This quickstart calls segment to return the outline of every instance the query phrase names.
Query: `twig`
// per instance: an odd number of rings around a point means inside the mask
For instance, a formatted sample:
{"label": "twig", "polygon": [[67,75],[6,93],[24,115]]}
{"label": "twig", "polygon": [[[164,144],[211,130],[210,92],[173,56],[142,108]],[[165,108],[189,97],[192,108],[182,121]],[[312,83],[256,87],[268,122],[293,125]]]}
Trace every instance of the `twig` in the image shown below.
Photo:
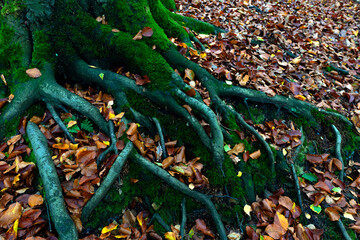
{"label": "twig", "polygon": [[59,116],[56,111],[53,104],[46,102],[47,108],[51,114],[56,123],[58,124],[60,128],[64,133],[68,139],[69,140],[74,144],[76,143],[74,138],[68,130],[68,129]]}
{"label": "twig", "polygon": [[94,209],[100,202],[106,194],[111,187],[113,183],[120,174],[121,171],[130,153],[133,148],[133,146],[132,142],[128,142],[125,147],[121,152],[114,162],[108,173],[103,181],[100,186],[95,193],[87,203],[84,207],[82,211],[81,220],[82,222],[86,222],[91,213]]}
{"label": "twig", "polygon": [[167,153],[166,149],[164,136],[163,133],[162,128],[159,121],[156,117],[153,117],[153,121],[154,121],[159,135],[160,137],[160,143],[161,145],[163,158],[167,158]]}
{"label": "twig", "polygon": [[181,239],[183,239],[185,234],[185,230],[187,218],[186,213],[186,200],[185,196],[182,200],[181,204],[182,214],[182,219],[180,229],[180,235]]}
{"label": "twig", "polygon": [[43,182],[44,187],[45,191],[45,197],[48,203],[49,208],[52,221],[58,234],[60,239],[73,240],[78,240],[78,235],[76,227],[73,221],[69,215],[66,207],[64,201],[62,190],[55,166],[54,165],[50,151],[47,146],[47,141],[45,137],[39,129],[37,125],[29,121],[26,130],[29,139],[32,145],[40,175]]}
{"label": "twig", "polygon": [[336,156],[340,161],[342,165],[342,169],[340,170],[339,177],[340,180],[343,181],[344,175],[344,168],[345,168],[343,159],[341,153],[341,142],[342,140],[340,132],[338,130],[335,125],[332,125],[332,129],[334,130],[336,137],[336,149],[335,147]]}
{"label": "twig", "polygon": [[215,224],[219,235],[219,239],[226,240],[227,238],[226,232],[220,216],[216,209],[214,205],[208,196],[196,191],[192,190],[186,185],[170,175],[167,171],[152,163],[137,153],[134,153],[133,158],[134,162],[135,162],[156,176],[160,178],[170,186],[176,190],[201,202],[205,205],[210,213]]}

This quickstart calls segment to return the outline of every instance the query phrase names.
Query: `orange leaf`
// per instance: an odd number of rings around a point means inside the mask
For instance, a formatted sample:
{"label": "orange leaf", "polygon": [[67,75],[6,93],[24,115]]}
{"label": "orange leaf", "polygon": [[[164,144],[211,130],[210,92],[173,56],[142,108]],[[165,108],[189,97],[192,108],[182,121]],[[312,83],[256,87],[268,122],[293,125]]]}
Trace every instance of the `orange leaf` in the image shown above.
{"label": "orange leaf", "polygon": [[254,159],[258,159],[261,155],[261,153],[260,149],[250,154],[250,158]]}
{"label": "orange leaf", "polygon": [[209,236],[213,238],[215,237],[213,233],[208,228],[206,225],[205,221],[201,219],[196,219],[196,230],[197,230],[205,235]]}
{"label": "orange leaf", "polygon": [[37,194],[34,194],[30,196],[28,200],[28,203],[30,207],[32,207],[36,206],[41,205],[43,204],[43,200],[42,196]]}
{"label": "orange leaf", "polygon": [[58,149],[63,150],[67,150],[71,147],[67,144],[63,143],[59,143],[57,144],[53,144],[52,147]]}
{"label": "orange leaf", "polygon": [[293,207],[293,202],[289,197],[285,196],[280,196],[279,200],[279,204],[289,210],[291,210]]}
{"label": "orange leaf", "polygon": [[274,218],[274,223],[279,225],[283,228],[284,232],[284,235],[287,230],[289,226],[289,224],[287,218],[282,214],[278,212],[276,212],[276,214]]}
{"label": "orange leaf", "polygon": [[165,238],[165,239],[170,240],[176,240],[176,236],[174,232],[167,232],[164,234]]}

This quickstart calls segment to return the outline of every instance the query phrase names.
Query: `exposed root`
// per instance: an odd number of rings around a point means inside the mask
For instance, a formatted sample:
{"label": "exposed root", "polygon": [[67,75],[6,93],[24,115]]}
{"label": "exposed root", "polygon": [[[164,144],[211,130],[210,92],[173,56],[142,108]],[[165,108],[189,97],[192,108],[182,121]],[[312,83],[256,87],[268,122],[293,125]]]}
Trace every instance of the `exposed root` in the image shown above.
{"label": "exposed root", "polygon": [[133,160],[138,164],[153,174],[157,176],[173,188],[188,196],[193,198],[203,203],[208,209],[216,226],[219,235],[219,239],[226,240],[227,238],[226,232],[220,216],[217,211],[214,205],[208,196],[196,191],[188,189],[188,186],[178,180],[170,175],[167,171],[150,162],[139,154],[135,153],[133,156]]}
{"label": "exposed root", "polygon": [[162,129],[160,123],[158,119],[154,117],[153,120],[155,123],[160,139],[161,146],[162,150],[162,157],[165,159],[168,155],[167,156],[167,151],[165,145],[165,141]]}
{"label": "exposed root", "polygon": [[342,182],[344,178],[344,169],[345,167],[343,159],[341,153],[341,144],[342,140],[340,132],[338,130],[335,125],[332,125],[332,129],[334,130],[336,137],[336,146],[335,153],[336,151],[336,156],[340,161],[342,165],[342,169],[340,170],[339,177],[339,178]]}
{"label": "exposed root", "polygon": [[60,128],[64,133],[68,140],[69,140],[74,144],[76,143],[74,138],[70,132],[68,130],[66,126],[61,119],[55,109],[53,104],[46,102],[47,108],[51,114],[54,120],[59,126]]}
{"label": "exposed root", "polygon": [[117,151],[116,144],[117,140],[115,135],[113,122],[110,120],[109,122],[108,120],[109,130],[110,134],[111,144],[105,151],[100,154],[97,160],[97,164],[99,167],[101,163],[104,158],[108,153],[113,152],[116,154],[118,154],[118,149]]}
{"label": "exposed root", "polygon": [[123,167],[130,154],[133,149],[133,145],[132,142],[128,142],[125,147],[122,151],[118,156],[114,162],[108,173],[103,181],[100,186],[95,193],[87,203],[84,207],[82,211],[81,220],[82,222],[86,222],[88,218],[97,205],[98,205],[105,196],[115,180],[117,179],[120,174]]}
{"label": "exposed root", "polygon": [[294,153],[294,155],[289,162],[294,180],[296,191],[297,192],[298,204],[300,206],[301,210],[303,210],[303,206],[302,202],[301,191],[297,174],[296,175],[295,165],[294,161],[295,161],[302,147],[305,140],[305,136],[302,128],[301,126],[300,130],[302,134],[301,139],[301,143],[297,148]]}
{"label": "exposed root", "polygon": [[185,230],[187,218],[186,213],[186,198],[183,198],[181,203],[182,217],[180,228],[180,235],[181,239],[184,239],[185,234]]}
{"label": "exposed root", "polygon": [[171,228],[164,220],[159,214],[160,213],[154,213],[152,217],[152,219],[154,219],[166,230],[164,231],[171,232],[172,232],[172,229]]}
{"label": "exposed root", "polygon": [[47,146],[47,141],[45,137],[38,128],[36,124],[29,122],[27,126],[26,131],[32,145],[36,160],[40,175],[44,186],[45,192],[45,197],[48,204],[51,216],[52,221],[59,235],[60,239],[73,240],[78,240],[78,235],[77,230],[73,221],[69,215],[65,205],[64,199],[62,194],[62,190],[52,158],[51,154]]}
{"label": "exposed root", "polygon": [[345,240],[352,240],[352,239],[346,230],[346,229],[341,220],[340,218],[337,222],[336,220],[336,222]]}

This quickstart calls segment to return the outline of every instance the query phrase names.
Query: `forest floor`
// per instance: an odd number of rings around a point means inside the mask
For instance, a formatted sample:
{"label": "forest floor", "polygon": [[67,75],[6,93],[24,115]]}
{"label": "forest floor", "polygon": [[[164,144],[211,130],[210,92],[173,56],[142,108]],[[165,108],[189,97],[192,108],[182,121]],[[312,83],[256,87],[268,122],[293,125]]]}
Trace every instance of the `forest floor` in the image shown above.
{"label": "forest floor", "polygon": [[[185,56],[189,49],[188,57],[228,84],[259,90],[270,96],[281,95],[289,96],[312,103],[320,108],[339,112],[351,120],[358,134],[360,129],[360,41],[359,36],[360,6],[352,1],[321,1],[315,0],[293,1],[184,1],[178,0],[177,5],[181,14],[209,22],[228,31],[217,36],[200,34],[196,36],[207,49],[201,52],[191,49],[176,39],[171,39]],[[267,192],[256,198],[256,202],[242,206],[244,216],[240,222],[233,219],[233,224],[228,224],[229,239],[344,239],[339,226],[343,223],[352,239],[358,239],[360,231],[360,208],[359,201],[360,179],[359,136],[351,132],[335,118],[326,119],[320,113],[317,117],[321,128],[312,127],[296,116],[289,117],[276,108],[249,102],[239,107],[246,121],[257,129],[268,142],[285,156],[285,166],[276,166],[282,177],[274,187],[277,191]],[[86,119],[71,112],[62,112],[60,116],[76,140],[76,145],[69,142],[48,111],[21,119],[17,135],[0,144],[0,238],[11,239],[57,239],[48,218],[46,203],[41,195],[43,191],[25,133],[25,126],[28,121],[38,124],[48,141],[64,192],[66,205],[83,239],[142,239],[143,235],[151,239],[161,239],[160,234],[152,225],[153,216],[145,209],[162,207],[135,196],[126,209],[117,210],[117,216],[104,222],[94,230],[81,225],[80,212],[108,172],[116,157],[112,154],[98,169],[94,159],[109,146],[110,138],[100,132]],[[166,151],[170,157],[159,161],[160,136],[151,137],[138,131],[139,125],[133,122],[127,132],[120,120],[125,113],[114,114],[112,96],[87,86],[65,85],[67,89],[86,99],[99,108],[106,120],[113,120],[117,138],[128,138],[147,159],[164,168],[192,188],[204,188],[212,195],[220,194],[219,188],[211,188],[212,183],[208,181],[202,160],[187,152],[187,147],[176,142],[176,136],[166,136]],[[196,239],[214,239],[215,228],[206,218],[206,214],[188,215],[187,235]],[[238,160],[235,156],[241,153],[244,160],[256,159],[261,155],[261,151],[245,152],[243,144],[225,145],[224,149],[236,164]],[[210,104],[208,93],[202,87],[191,70],[187,69],[181,77],[201,94],[205,103]],[[336,152],[337,143],[332,124],[336,125],[343,136],[342,153],[345,165],[341,163]],[[171,222],[171,230],[164,234],[165,239],[179,239],[179,222]],[[114,71],[134,79],[139,85],[146,84],[142,78],[120,67]],[[290,166],[296,167],[301,193],[302,204],[300,205]],[[124,140],[119,140],[116,146],[119,151],[124,149]],[[124,180],[130,169],[126,165],[120,178]],[[117,183],[115,194],[121,193],[122,180]],[[0,101],[1,107],[11,100],[10,96]],[[240,139],[252,137],[237,131]],[[130,184],[138,184],[139,179],[129,178]],[[239,171],[237,176],[241,178],[243,173]],[[346,176],[341,179],[342,170]]]}

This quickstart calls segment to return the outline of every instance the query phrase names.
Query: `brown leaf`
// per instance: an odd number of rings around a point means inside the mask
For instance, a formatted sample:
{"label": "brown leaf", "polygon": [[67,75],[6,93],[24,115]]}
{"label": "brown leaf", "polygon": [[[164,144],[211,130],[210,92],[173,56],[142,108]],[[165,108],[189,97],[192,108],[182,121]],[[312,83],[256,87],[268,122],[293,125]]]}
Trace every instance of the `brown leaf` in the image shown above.
{"label": "brown leaf", "polygon": [[204,220],[200,219],[196,219],[196,227],[195,225],[196,230],[197,230],[205,235],[209,236],[213,238],[216,236],[211,232],[212,231],[208,229]]}
{"label": "brown leaf", "polygon": [[142,36],[149,37],[151,37],[153,34],[153,29],[149,27],[144,27],[142,30]]}
{"label": "brown leaf", "polygon": [[8,226],[14,222],[21,217],[22,209],[21,203],[15,202],[8,207],[8,209],[0,213],[0,227],[4,227],[4,228]]}
{"label": "brown leaf", "polygon": [[317,182],[314,186],[316,188],[318,188],[329,193],[331,193],[331,190],[330,189],[325,182],[321,181]]}
{"label": "brown leaf", "polygon": [[244,152],[245,148],[245,147],[244,143],[239,143],[235,145],[231,150],[226,153],[230,155],[232,154],[237,155],[240,153]]}
{"label": "brown leaf", "polygon": [[187,68],[186,70],[185,68],[185,72],[184,79],[188,78],[190,80],[194,80],[195,74],[193,71],[193,70]]}
{"label": "brown leaf", "polygon": [[21,217],[19,223],[19,227],[22,228],[26,228],[30,227],[34,225],[35,220],[37,220],[41,214],[42,211],[39,209],[29,209],[25,211]]}
{"label": "brown leaf", "polygon": [[250,157],[250,155],[248,151],[245,151],[243,154],[243,159],[246,163]]}
{"label": "brown leaf", "polygon": [[35,68],[31,68],[33,69],[27,69],[26,72],[27,75],[32,78],[38,78],[42,76],[42,75],[39,69]]}
{"label": "brown leaf", "polygon": [[16,143],[17,142],[21,139],[21,135],[20,134],[18,135],[13,136],[10,140],[7,141],[7,145],[11,145]]}
{"label": "brown leaf", "polygon": [[188,95],[190,97],[194,97],[196,94],[196,92],[194,88],[190,88],[190,89],[186,91],[186,95]]}
{"label": "brown leaf", "polygon": [[328,216],[331,222],[332,221],[338,221],[340,219],[340,215],[336,209],[337,208],[331,207],[329,207],[325,209],[325,212]]}
{"label": "brown leaf", "polygon": [[293,206],[293,202],[289,197],[285,196],[280,196],[279,200],[279,204],[289,210],[291,210]]}
{"label": "brown leaf", "polygon": [[326,161],[330,154],[323,154],[319,155],[315,154],[306,154],[306,159],[311,163],[319,164],[324,162],[325,161]]}
{"label": "brown leaf", "polygon": [[167,157],[167,158],[163,160],[162,164],[162,168],[165,169],[167,169],[174,161],[174,157]]}

